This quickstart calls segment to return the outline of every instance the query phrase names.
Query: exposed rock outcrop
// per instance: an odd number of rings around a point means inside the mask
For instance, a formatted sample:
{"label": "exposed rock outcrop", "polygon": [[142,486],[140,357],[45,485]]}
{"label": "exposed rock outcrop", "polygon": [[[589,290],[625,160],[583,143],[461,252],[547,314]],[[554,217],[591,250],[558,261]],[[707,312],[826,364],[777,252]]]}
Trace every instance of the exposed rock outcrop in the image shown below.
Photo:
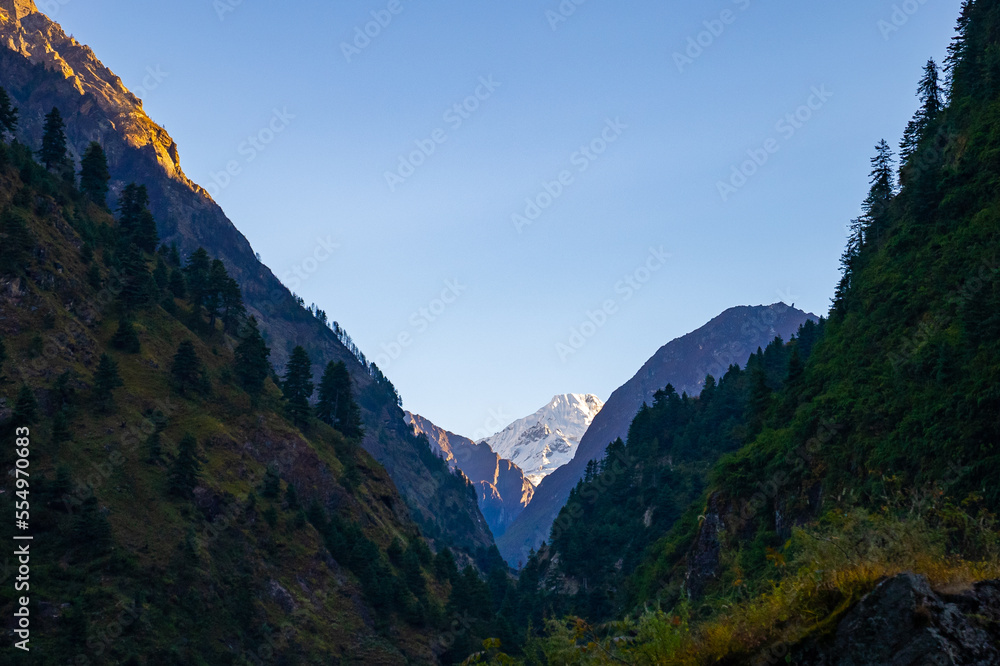
{"label": "exposed rock outcrop", "polygon": [[[1000,581],[985,581],[957,593],[944,593],[933,590],[924,577],[906,573],[886,580],[852,608],[838,624],[835,635],[822,640],[817,644],[797,646],[786,649],[772,649],[770,658],[765,655],[759,663],[786,663],[815,666],[992,666],[1000,664]],[[779,652],[787,653],[779,658]]]}
{"label": "exposed rock outcrop", "polygon": [[484,442],[477,443],[469,439],[444,430],[423,417],[407,412],[406,419],[416,434],[426,436],[433,450],[446,460],[452,469],[459,468],[476,488],[480,508],[495,537],[501,535],[530,502],[535,488],[517,465],[500,457]]}

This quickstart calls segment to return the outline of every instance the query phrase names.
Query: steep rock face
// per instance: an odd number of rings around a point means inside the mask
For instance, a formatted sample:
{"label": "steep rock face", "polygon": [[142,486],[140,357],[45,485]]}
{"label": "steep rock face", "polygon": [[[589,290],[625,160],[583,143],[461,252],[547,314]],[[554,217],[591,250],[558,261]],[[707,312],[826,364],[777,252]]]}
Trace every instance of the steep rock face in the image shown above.
{"label": "steep rock face", "polygon": [[582,437],[605,404],[596,396],[587,394],[567,394],[554,397],[548,404],[529,416],[515,421],[499,432],[484,440],[501,457],[512,461],[524,470],[531,482],[536,485],[557,469],[572,460]]}
{"label": "steep rock face", "polygon": [[981,582],[957,594],[940,593],[933,590],[924,577],[911,574],[901,574],[885,581],[853,607],[838,624],[835,635],[816,644],[799,646],[786,650],[771,648],[776,658],[779,651],[789,654],[789,663],[818,666],[868,666],[934,664],[986,666],[1000,664],[1000,581]]}
{"label": "steep rock face", "polygon": [[7,16],[7,20],[19,20],[32,13],[37,12],[37,8],[32,0],[0,0],[0,11],[4,12]]}
{"label": "steep rock face", "polygon": [[521,469],[511,461],[503,459],[485,443],[477,443],[469,439],[444,430],[421,416],[407,412],[405,418],[416,434],[426,436],[433,450],[446,461],[452,469],[459,468],[476,487],[480,508],[494,536],[499,536],[530,502],[534,492],[534,486],[524,475]]}
{"label": "steep rock face", "polygon": [[20,110],[18,140],[30,146],[40,146],[45,113],[58,106],[65,121],[70,154],[77,161],[91,140],[100,142],[107,153],[112,180],[112,201],[128,182],[147,186],[162,241],[177,244],[184,258],[201,246],[224,262],[228,271],[241,286],[248,311],[257,318],[272,350],[271,362],[282,373],[292,349],[299,344],[308,350],[317,377],[328,361],[345,361],[354,382],[366,429],[363,445],[390,473],[422,527],[435,534],[433,541],[445,541],[471,553],[490,547],[493,539],[472,494],[455,483],[405,423],[395,396],[383,386],[329,328],[301,307],[268,267],[258,261],[251,246],[205,190],[183,175],[177,145],[165,130],[150,119],[143,110],[141,101],[125,88],[120,79],[99,61],[93,51],[68,35],[27,0],[0,0],[0,86],[5,87]]}
{"label": "steep rock face", "polygon": [[614,392],[583,436],[573,459],[539,483],[532,503],[497,542],[501,553],[510,564],[526,560],[528,552],[546,540],[552,524],[573,488],[583,476],[588,462],[603,457],[608,444],[619,437],[625,439],[630,424],[644,402],[651,404],[653,393],[671,383],[679,393],[699,394],[706,375],[722,376],[731,364],[742,365],[760,347],[764,347],[777,336],[788,340],[805,321],[816,317],[782,303],[766,306],[742,306],[729,309],[704,326],[661,347],[628,382]]}

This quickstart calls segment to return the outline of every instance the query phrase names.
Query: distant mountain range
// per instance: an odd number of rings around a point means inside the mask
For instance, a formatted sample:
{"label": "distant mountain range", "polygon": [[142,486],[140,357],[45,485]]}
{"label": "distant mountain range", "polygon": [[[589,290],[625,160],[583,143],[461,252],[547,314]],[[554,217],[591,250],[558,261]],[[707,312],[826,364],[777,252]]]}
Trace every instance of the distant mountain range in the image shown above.
{"label": "distant mountain range", "polygon": [[566,394],[556,396],[547,404],[531,415],[515,421],[499,432],[482,440],[501,457],[512,461],[525,471],[525,475],[536,486],[547,476],[573,459],[581,439],[605,404],[597,396],[586,394]]}
{"label": "distant mountain range", "polygon": [[616,390],[596,416],[577,446],[573,459],[543,479],[538,485],[531,503],[496,541],[502,555],[511,566],[526,561],[531,548],[537,549],[548,537],[551,526],[573,488],[583,477],[588,461],[602,458],[609,443],[620,437],[625,439],[630,424],[644,402],[652,403],[653,393],[671,383],[679,393],[698,394],[707,375],[722,376],[731,364],[742,365],[760,347],[765,347],[778,335],[787,341],[806,320],[818,321],[817,317],[782,303],[767,306],[741,306],[727,310],[704,326],[661,347],[628,382]]}

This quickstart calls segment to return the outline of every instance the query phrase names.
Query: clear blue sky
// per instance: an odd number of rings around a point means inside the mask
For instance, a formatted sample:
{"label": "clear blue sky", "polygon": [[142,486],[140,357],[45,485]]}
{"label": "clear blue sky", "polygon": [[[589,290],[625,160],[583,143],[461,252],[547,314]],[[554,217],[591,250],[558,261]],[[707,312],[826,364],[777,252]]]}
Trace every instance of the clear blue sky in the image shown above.
{"label": "clear blue sky", "polygon": [[[170,3],[49,0],[52,18],[90,47],[144,101],[146,110],[178,143],[186,174],[209,188],[264,261],[308,302],[315,302],[343,325],[369,357],[378,359],[403,396],[405,407],[467,435],[498,429],[490,412],[512,419],[533,412],[557,392],[592,392],[606,400],[660,345],[705,323],[730,305],[786,302],[825,315],[837,276],[846,225],[865,194],[872,146],[883,136],[895,145],[917,100],[913,97],[922,66],[929,56],[944,57],[961,0],[845,0],[837,3],[712,0],[697,3],[586,0],[564,22],[545,12],[559,12],[560,1],[422,2],[365,0],[350,3],[178,0]],[[764,151],[768,160],[723,202],[718,181],[728,181],[733,167]],[[570,333],[608,302],[611,313],[583,341]],[[547,206],[531,224],[516,229],[511,216],[529,211],[526,198]],[[213,176],[235,160],[241,171],[225,189],[213,186]],[[327,262],[306,261],[327,237],[339,245]],[[703,51],[679,65],[675,55],[700,37]],[[412,176],[399,159],[424,146]],[[377,14],[387,26],[369,25],[370,43],[355,38]],[[407,344],[395,359],[386,355],[402,333]],[[292,114],[261,135],[278,112]],[[663,262],[649,256],[654,247],[672,255]],[[459,294],[439,301],[450,280]],[[807,121],[777,125],[790,112]]]}

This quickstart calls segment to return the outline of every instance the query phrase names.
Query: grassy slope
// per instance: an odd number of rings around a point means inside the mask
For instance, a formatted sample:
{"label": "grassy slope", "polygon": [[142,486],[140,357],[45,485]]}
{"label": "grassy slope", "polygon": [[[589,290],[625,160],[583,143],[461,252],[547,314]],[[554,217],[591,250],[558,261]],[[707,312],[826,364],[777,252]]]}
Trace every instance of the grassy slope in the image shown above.
{"label": "grassy slope", "polygon": [[[0,331],[10,358],[2,370],[9,380],[0,390],[10,406],[22,384],[31,387],[40,404],[39,426],[33,429],[31,465],[33,533],[38,554],[32,561],[32,603],[38,663],[61,663],[77,655],[108,663],[143,663],[237,663],[273,652],[286,664],[353,656],[365,663],[405,663],[407,657],[430,661],[431,627],[412,626],[396,617],[378,623],[355,576],[325,553],[319,533],[276,500],[259,497],[267,466],[278,464],[285,489],[292,480],[304,506],[314,499],[347,522],[360,525],[366,537],[384,551],[395,538],[405,543],[421,539],[384,468],[334,430],[318,424],[305,436],[277,413],[278,391],[271,383],[260,410],[251,411],[248,395],[226,382],[234,341],[217,332],[203,339],[157,305],[136,318],[143,351],[133,355],[114,352],[125,386],[115,392],[116,409],[110,414],[99,413],[90,397],[93,372],[117,325],[116,304],[107,305],[89,324],[78,315],[100,295],[86,283],[78,228],[86,217],[97,229],[115,224],[109,214],[79,200],[70,189],[36,173],[18,207],[11,200],[25,185],[16,169],[0,166],[0,209],[15,208],[27,222],[36,250],[17,274],[0,275]],[[167,370],[181,340],[193,340],[215,386],[212,399],[184,398],[171,389]],[[188,432],[197,436],[203,465],[200,482],[193,501],[169,498],[165,486],[178,441]],[[69,442],[52,443],[53,380],[70,370],[77,395]],[[166,413],[162,461],[150,463],[147,446],[153,408]],[[92,547],[104,519],[111,526],[112,544],[108,549]],[[12,586],[8,578],[0,589],[0,608],[7,617],[12,611]],[[5,488],[0,513],[12,516],[11,488]],[[432,582],[430,603],[439,605],[446,591]],[[273,506],[279,518],[272,528],[262,516]],[[345,480],[345,464],[354,468],[360,482]],[[185,540],[194,544],[194,559],[185,560]],[[108,273],[97,251],[94,258],[107,281]],[[4,447],[3,468],[12,463],[9,447]],[[259,498],[253,508],[247,502],[255,491]],[[69,473],[57,482],[57,468]],[[88,509],[91,492],[98,502]]]}

